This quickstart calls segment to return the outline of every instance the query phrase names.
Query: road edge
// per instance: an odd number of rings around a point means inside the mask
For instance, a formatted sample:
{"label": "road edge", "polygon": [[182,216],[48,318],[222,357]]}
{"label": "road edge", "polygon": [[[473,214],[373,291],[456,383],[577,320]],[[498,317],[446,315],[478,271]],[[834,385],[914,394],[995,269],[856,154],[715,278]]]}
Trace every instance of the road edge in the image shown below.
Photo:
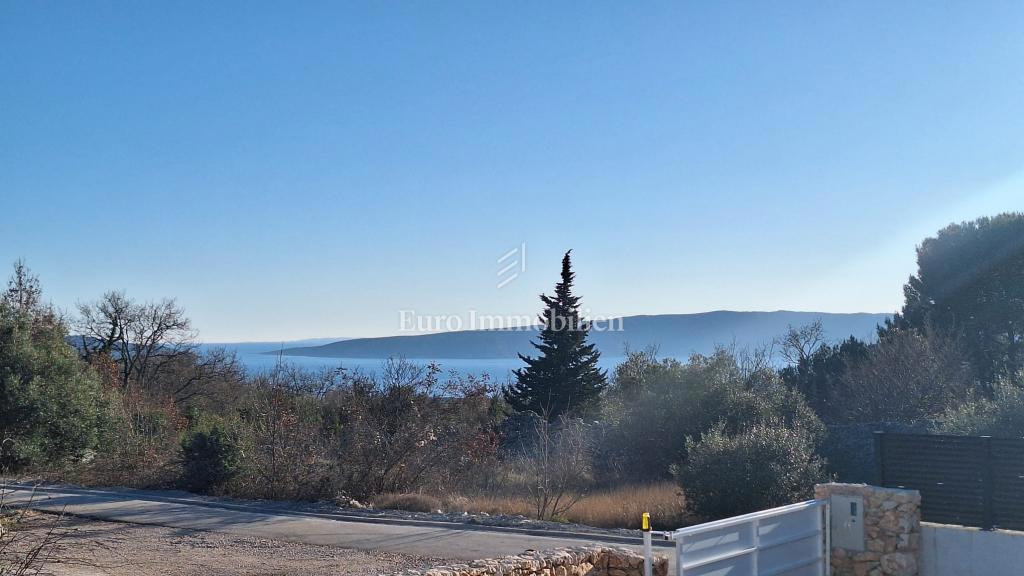
{"label": "road edge", "polygon": [[[194,499],[119,491],[115,489],[102,489],[55,485],[37,485],[20,483],[0,482],[0,489],[54,493],[64,493],[113,497],[136,500],[159,502],[251,513],[315,518],[338,521],[377,524],[432,527],[456,530],[494,532],[553,538],[562,538],[631,545],[643,545],[642,537],[634,537],[598,534],[594,533],[499,526],[453,522],[396,518],[378,518],[340,513],[333,513],[293,510],[269,505],[262,508],[257,508],[251,505],[216,502]],[[660,547],[672,547],[675,543],[664,541],[654,541],[654,545]],[[88,517],[89,516],[67,512],[70,516]]]}

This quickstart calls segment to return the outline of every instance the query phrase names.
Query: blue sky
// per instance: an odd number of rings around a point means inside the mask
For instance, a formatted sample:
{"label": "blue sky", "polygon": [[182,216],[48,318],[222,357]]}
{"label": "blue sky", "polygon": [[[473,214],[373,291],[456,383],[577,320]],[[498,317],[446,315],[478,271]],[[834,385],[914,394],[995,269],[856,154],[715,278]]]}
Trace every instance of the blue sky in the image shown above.
{"label": "blue sky", "polygon": [[[0,263],[25,257],[55,304],[67,308],[114,288],[141,299],[177,296],[207,341],[395,334],[402,309],[424,315],[531,314],[556,280],[560,253],[574,248],[579,290],[593,315],[743,310],[892,311],[901,302],[901,285],[914,269],[914,245],[947,223],[1024,207],[1024,6],[1018,2],[720,2],[616,3],[370,2],[360,3],[12,2],[0,3]],[[526,242],[527,269],[505,287],[496,289],[499,256]]]}

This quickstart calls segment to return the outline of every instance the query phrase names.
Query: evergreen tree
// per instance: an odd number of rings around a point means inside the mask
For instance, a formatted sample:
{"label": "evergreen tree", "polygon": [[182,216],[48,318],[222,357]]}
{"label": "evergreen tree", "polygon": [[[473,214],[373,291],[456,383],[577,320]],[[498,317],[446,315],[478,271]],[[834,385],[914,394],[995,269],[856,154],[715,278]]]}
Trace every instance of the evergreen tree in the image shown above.
{"label": "evergreen tree", "polygon": [[564,255],[562,262],[561,280],[556,286],[554,296],[540,295],[546,308],[539,318],[542,325],[539,342],[532,343],[539,353],[537,357],[518,355],[528,366],[515,371],[517,382],[505,390],[504,395],[509,404],[516,410],[533,412],[553,421],[562,416],[587,417],[596,414],[600,394],[607,384],[605,371],[598,369],[597,364],[600,355],[593,344],[586,341],[591,324],[580,317],[580,298],[571,292],[575,273],[571,271],[570,251]]}
{"label": "evergreen tree", "polygon": [[41,303],[41,295],[37,278],[19,261],[7,291],[0,296],[0,469],[16,469],[27,465],[59,463],[81,457],[86,450],[96,446],[104,419],[105,399],[100,381],[93,371],[78,359],[77,352],[66,343],[67,331],[50,307]]}
{"label": "evergreen tree", "polygon": [[934,237],[925,239],[917,250],[918,273],[904,287],[905,305],[883,331],[913,328],[923,333],[930,327],[943,334],[961,338],[976,375],[982,383],[992,384],[1002,376],[1013,376],[1024,370],[1024,213],[1005,213],[997,216],[948,226]]}

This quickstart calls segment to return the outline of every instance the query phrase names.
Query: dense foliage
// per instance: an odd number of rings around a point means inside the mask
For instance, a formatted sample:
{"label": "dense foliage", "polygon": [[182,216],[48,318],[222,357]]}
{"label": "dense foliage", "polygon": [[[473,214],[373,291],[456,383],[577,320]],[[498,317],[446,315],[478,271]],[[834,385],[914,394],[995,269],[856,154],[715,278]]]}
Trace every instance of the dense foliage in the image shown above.
{"label": "dense foliage", "polygon": [[1012,213],[948,226],[918,247],[918,271],[904,287],[905,302],[901,312],[879,330],[878,342],[869,343],[851,339],[837,346],[825,344],[781,371],[786,383],[805,394],[811,404],[827,423],[894,422],[928,426],[944,418],[943,414],[969,398],[979,401],[994,400],[1000,382],[1013,378],[1024,369],[1024,214]]}
{"label": "dense foliage", "polygon": [[910,279],[904,289],[906,303],[892,323],[892,329],[923,329],[928,325],[950,336],[961,338],[976,375],[981,382],[993,385],[1000,376],[1012,376],[1024,369],[1024,243],[1024,213],[1010,213],[949,226],[924,241],[917,250],[918,273]]}
{"label": "dense foliage", "polygon": [[79,361],[76,353],[65,341],[67,334],[66,327],[52,310],[40,303],[38,283],[27,281],[23,265],[19,263],[9,288],[0,301],[0,463],[4,468],[61,464],[70,459],[82,457],[87,451],[96,447],[104,417],[105,398],[98,378],[90,368]]}
{"label": "dense foliage", "polygon": [[241,455],[236,436],[230,431],[219,425],[214,425],[210,430],[192,432],[182,441],[183,468],[182,483],[188,490],[204,493],[221,489],[239,474]]}
{"label": "dense foliage", "polygon": [[992,395],[974,394],[960,403],[953,404],[938,418],[934,427],[937,432],[960,435],[986,435],[999,437],[1024,438],[1024,384],[1019,376],[1017,379],[1002,378],[995,384]]}
{"label": "dense foliage", "polygon": [[517,411],[528,411],[542,416],[552,422],[563,416],[592,417],[598,414],[600,395],[607,384],[605,372],[596,367],[600,356],[593,343],[586,342],[590,326],[580,315],[580,298],[572,293],[574,274],[571,269],[570,253],[566,252],[562,261],[561,280],[556,286],[554,296],[540,295],[546,308],[539,318],[542,326],[539,336],[540,341],[532,344],[540,354],[536,357],[518,355],[527,366],[515,372],[516,380],[504,393],[506,401]]}
{"label": "dense foliage", "polygon": [[756,424],[775,422],[788,427],[805,429],[812,437],[819,437],[823,429],[821,423],[799,393],[784,386],[771,368],[746,366],[735,353],[724,348],[709,356],[695,355],[685,363],[671,359],[658,360],[652,352],[632,352],[618,368],[609,395],[608,406],[617,420],[604,441],[605,461],[609,463],[605,480],[611,483],[622,481],[638,473],[653,479],[671,477],[670,468],[687,458],[687,438],[697,437],[715,426],[720,426],[723,433],[734,434]]}
{"label": "dense foliage", "polygon": [[692,513],[705,518],[740,513],[804,498],[815,482],[829,476],[861,482],[872,479],[871,435],[874,430],[927,430],[958,434],[1024,436],[1024,364],[1021,359],[1024,216],[1014,214],[948,227],[921,245],[918,274],[908,284],[904,309],[871,340],[827,341],[819,323],[791,328],[769,348],[747,352],[725,348],[684,359],[658,358],[655,349],[629,352],[607,383],[580,312],[568,253],[553,297],[543,296],[546,324],[533,356],[504,392],[487,378],[442,373],[440,367],[389,359],[374,373],[333,368],[307,372],[284,363],[261,374],[247,374],[226,351],[201,352],[184,310],[171,299],[140,303],[117,291],[79,306],[79,316],[69,322],[44,302],[38,280],[19,262],[0,303],[0,465],[84,483],[168,487],[259,498],[373,500],[385,494],[406,495],[394,502],[457,502],[461,495],[512,494],[528,501],[534,516],[558,519],[589,491],[676,479]]}
{"label": "dense foliage", "polygon": [[851,336],[837,345],[824,343],[806,355],[802,356],[780,370],[781,377],[787,385],[803,394],[810,406],[824,419],[831,421],[842,420],[845,406],[843,402],[846,398],[846,394],[841,383],[847,380],[847,372],[866,358],[869,349],[868,344]]}
{"label": "dense foliage", "polygon": [[781,422],[767,422],[756,424],[736,434],[729,434],[721,424],[702,434],[699,439],[689,438],[687,442],[688,457],[678,470],[679,481],[686,488],[687,504],[691,510],[704,517],[714,518],[730,516],[787,504],[811,497],[814,484],[825,479],[824,463],[816,453],[813,437],[805,430],[790,427]]}

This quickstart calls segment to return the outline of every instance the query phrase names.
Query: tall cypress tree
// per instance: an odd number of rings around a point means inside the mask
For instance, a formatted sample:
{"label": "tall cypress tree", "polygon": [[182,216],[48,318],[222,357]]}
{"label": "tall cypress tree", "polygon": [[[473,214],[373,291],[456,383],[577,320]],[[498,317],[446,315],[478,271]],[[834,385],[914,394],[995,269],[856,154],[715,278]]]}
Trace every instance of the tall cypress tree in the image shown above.
{"label": "tall cypress tree", "polygon": [[574,274],[571,269],[570,251],[564,255],[562,262],[561,280],[556,286],[554,296],[540,295],[546,310],[539,316],[542,326],[538,342],[532,343],[539,353],[536,358],[519,354],[520,359],[527,364],[526,368],[515,370],[516,382],[505,390],[504,395],[509,404],[518,411],[531,411],[552,421],[563,415],[581,417],[592,416],[597,412],[600,393],[607,385],[606,372],[596,367],[600,354],[592,343],[586,341],[591,324],[580,317],[580,298],[572,293]]}

